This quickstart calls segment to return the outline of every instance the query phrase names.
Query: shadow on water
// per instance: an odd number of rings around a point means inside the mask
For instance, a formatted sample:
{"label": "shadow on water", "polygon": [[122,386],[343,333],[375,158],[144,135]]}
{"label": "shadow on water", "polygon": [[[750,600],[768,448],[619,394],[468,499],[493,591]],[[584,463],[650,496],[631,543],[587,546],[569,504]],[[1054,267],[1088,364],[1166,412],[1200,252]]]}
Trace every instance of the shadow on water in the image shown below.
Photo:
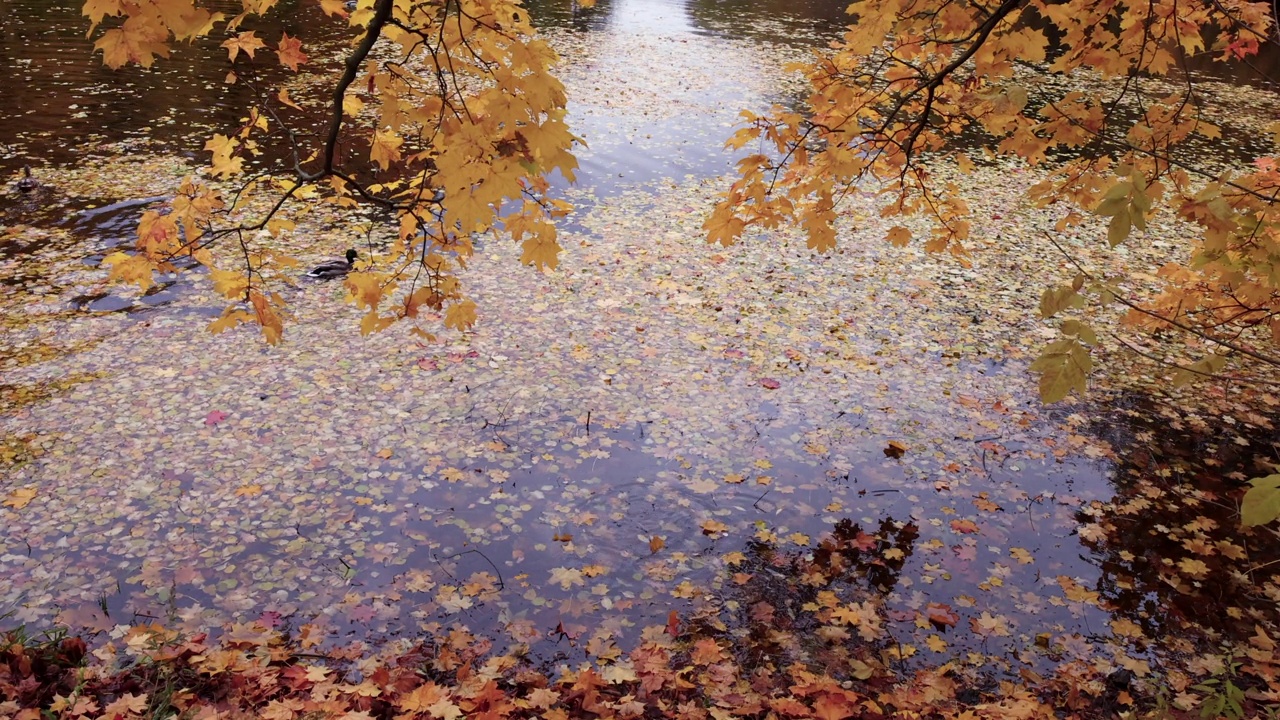
{"label": "shadow on water", "polygon": [[1133,621],[1151,637],[1201,637],[1206,630],[1237,641],[1253,634],[1258,624],[1274,627],[1280,620],[1280,537],[1269,527],[1241,528],[1238,507],[1249,478],[1270,474],[1280,459],[1280,442],[1275,433],[1275,414],[1265,418],[1242,408],[1239,416],[1200,416],[1149,396],[1133,394],[1121,398],[1098,417],[1091,430],[1116,448],[1121,459],[1113,470],[1111,510],[1083,513],[1080,520],[1098,524],[1102,533],[1086,542],[1102,561],[1098,590],[1118,615]]}

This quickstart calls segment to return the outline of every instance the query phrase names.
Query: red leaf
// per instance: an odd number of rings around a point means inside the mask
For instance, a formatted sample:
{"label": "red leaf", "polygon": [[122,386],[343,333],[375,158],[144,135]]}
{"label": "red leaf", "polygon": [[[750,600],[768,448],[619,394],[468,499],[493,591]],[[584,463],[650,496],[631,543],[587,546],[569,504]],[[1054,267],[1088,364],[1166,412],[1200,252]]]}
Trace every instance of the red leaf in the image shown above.
{"label": "red leaf", "polygon": [[761,386],[767,389],[774,390],[780,388],[781,384],[778,380],[771,378],[763,378],[758,382]]}
{"label": "red leaf", "polygon": [[216,425],[227,419],[228,415],[227,413],[220,411],[212,411],[206,416],[205,425],[211,427]]}
{"label": "red leaf", "polygon": [[960,619],[958,614],[949,605],[941,603],[929,603],[926,607],[926,616],[928,620],[936,626],[943,627],[955,627]]}

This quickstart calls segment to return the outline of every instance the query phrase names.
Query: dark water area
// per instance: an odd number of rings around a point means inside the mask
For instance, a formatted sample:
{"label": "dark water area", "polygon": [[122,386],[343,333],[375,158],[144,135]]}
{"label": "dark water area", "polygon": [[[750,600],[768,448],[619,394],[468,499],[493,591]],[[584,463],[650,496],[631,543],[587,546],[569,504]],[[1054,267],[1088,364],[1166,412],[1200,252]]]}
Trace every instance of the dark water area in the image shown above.
{"label": "dark water area", "polygon": [[[1099,408],[1090,430],[1122,452],[1110,475],[1117,512],[1101,519],[1108,536],[1086,541],[1102,571],[1097,589],[1116,614],[1142,627],[1150,637],[1176,636],[1193,623],[1239,641],[1255,631],[1255,623],[1274,624],[1279,620],[1273,589],[1280,585],[1280,536],[1266,528],[1241,528],[1235,499],[1249,487],[1247,479],[1271,474],[1280,458],[1280,438],[1275,429],[1280,417],[1274,411],[1260,415],[1242,409],[1214,416],[1198,415],[1161,396],[1130,392]],[[1175,568],[1188,561],[1203,562],[1208,577],[1195,582],[1179,576]],[[1248,557],[1241,557],[1232,547],[1242,543],[1248,548]],[[1094,516],[1082,515],[1082,522],[1098,521]]]}
{"label": "dark water area", "polygon": [[[218,33],[189,45],[178,44],[169,60],[158,58],[153,68],[126,67],[116,71],[104,66],[87,33],[90,22],[80,14],[81,3],[67,0],[5,0],[0,3],[0,61],[7,70],[4,88],[6,111],[0,119],[0,169],[6,176],[27,163],[34,167],[72,163],[105,144],[137,139],[151,142],[172,140],[174,150],[199,151],[194,139],[236,123],[252,100],[251,90],[243,84],[227,85],[223,81],[230,67],[225,50],[218,47],[225,37]],[[255,26],[259,36],[274,41],[282,33],[314,36],[310,29],[327,27],[317,5],[288,0]],[[240,4],[210,3],[215,10],[231,11]],[[262,71],[272,74],[272,63],[262,63]]]}

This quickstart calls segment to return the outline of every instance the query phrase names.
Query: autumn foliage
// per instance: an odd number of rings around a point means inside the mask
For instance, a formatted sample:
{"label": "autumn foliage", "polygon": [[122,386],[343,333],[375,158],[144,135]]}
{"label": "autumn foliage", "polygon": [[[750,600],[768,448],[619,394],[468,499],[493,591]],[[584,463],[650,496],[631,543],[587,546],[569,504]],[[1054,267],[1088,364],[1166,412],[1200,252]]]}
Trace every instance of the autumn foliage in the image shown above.
{"label": "autumn foliage", "polygon": [[[1221,167],[1193,149],[1220,138],[1224,120],[1184,68],[1199,55],[1230,63],[1249,59],[1270,41],[1274,20],[1268,3],[1004,0],[1000,3],[855,1],[844,38],[800,68],[810,87],[802,107],[744,114],[728,146],[747,153],[738,163],[739,175],[704,225],[711,241],[731,245],[749,229],[798,224],[816,252],[836,246],[836,219],[849,196],[875,191],[882,216],[903,219],[886,234],[900,246],[922,234],[925,249],[967,259],[975,228],[964,182],[937,180],[936,163],[951,163],[962,173],[991,158],[1011,158],[1044,174],[1026,197],[1040,207],[1061,209],[1042,237],[1017,237],[1016,242],[1047,242],[1060,250],[1071,280],[1045,289],[1038,309],[1043,318],[1059,318],[1058,335],[1032,365],[1047,403],[1084,392],[1099,340],[1093,319],[1109,307],[1120,307],[1130,328],[1181,335],[1184,347],[1137,352],[1176,370],[1176,381],[1221,375],[1257,383],[1280,364],[1273,348],[1280,337],[1280,156],[1261,157],[1249,168]],[[557,59],[514,0],[360,0],[350,12],[340,0],[320,0],[325,13],[350,27],[352,47],[331,83],[301,99],[282,86],[261,94],[238,128],[208,140],[213,181],[188,180],[165,213],[148,212],[139,226],[137,252],[109,255],[112,277],[146,287],[183,256],[210,268],[215,288],[231,302],[211,330],[256,323],[270,343],[282,340],[286,308],[277,288],[296,276],[296,259],[280,245],[309,203],[377,207],[395,228],[393,240],[346,277],[349,300],[364,311],[361,331],[375,332],[405,318],[460,330],[474,324],[477,310],[457,279],[479,235],[499,230],[520,244],[522,263],[554,269],[560,249],[554,223],[570,206],[548,196],[551,174],[573,179],[575,138],[565,123],[565,90],[550,71]],[[231,18],[189,0],[89,0],[84,7],[107,66],[150,65],[179,42],[226,31],[230,82],[252,82],[242,70],[267,52],[292,72],[312,61],[297,38],[261,39],[245,27],[276,4],[271,0],[246,0]],[[1110,277],[1080,262],[1060,234],[1080,226],[1113,248],[1142,237],[1157,220],[1187,235],[1188,251],[1149,271],[1155,288],[1134,293],[1126,276]],[[1280,513],[1274,476],[1256,481],[1247,503],[1246,522],[1266,522]],[[264,137],[284,128],[284,161],[270,174],[253,167]],[[295,132],[293,119],[306,102],[327,114],[320,133]],[[1047,77],[1088,78],[1096,92],[1038,80]]]}
{"label": "autumn foliage", "polygon": [[[216,332],[247,322],[259,325],[269,343],[281,341],[286,307],[276,289],[297,274],[296,260],[276,242],[292,233],[295,216],[315,201],[345,208],[373,206],[396,233],[388,247],[363,263],[346,281],[351,301],[366,312],[360,329],[371,333],[402,319],[429,315],[451,328],[466,328],[475,321],[475,305],[466,298],[455,275],[473,253],[475,236],[499,229],[521,245],[521,261],[539,268],[555,267],[559,248],[552,219],[566,214],[569,205],[547,197],[548,175],[556,171],[571,180],[576,163],[570,151],[575,139],[566,126],[564,88],[550,72],[556,53],[534,35],[525,10],[510,0],[361,1],[350,13],[341,0],[322,0],[324,12],[350,27],[353,47],[341,68],[322,89],[294,98],[287,87],[261,88],[262,103],[249,108],[241,126],[207,141],[214,182],[187,181],[166,213],[148,212],[141,222],[136,254],[116,253],[108,258],[113,277],[148,287],[154,271],[174,270],[177,258],[190,258],[211,269],[216,290],[233,302],[210,328]],[[106,27],[95,43],[108,66],[151,65],[157,57],[168,57],[173,45],[215,32],[228,33],[229,82],[252,80],[245,71],[266,51],[292,72],[310,62],[298,38],[263,39],[244,27],[275,6],[274,0],[246,0],[232,18],[188,0],[134,3],[117,0],[92,0],[83,7],[94,28]],[[277,171],[265,174],[251,165],[267,135],[276,143],[284,130],[285,160]],[[321,133],[300,132],[303,102],[324,115]],[[354,158],[339,151],[352,146],[363,149]],[[348,235],[359,235],[354,217]]]}
{"label": "autumn foliage", "polygon": [[[503,646],[462,626],[424,638],[399,638],[373,650],[360,641],[338,648],[314,625],[291,626],[274,617],[229,625],[213,635],[186,636],[153,623],[122,627],[87,660],[84,642],[70,637],[33,640],[13,631],[0,637],[0,713],[21,720],[41,718],[41,710],[65,718],[216,717],[398,719],[567,720],[571,718],[797,719],[840,720],[847,718],[1096,718],[1151,708],[1130,675],[1093,663],[1065,662],[1048,678],[1024,670],[1020,680],[982,680],[983,672],[958,661],[934,667],[913,660],[915,648],[892,639],[883,594],[896,585],[919,532],[914,524],[884,520],[877,529],[842,521],[810,551],[788,550],[760,539],[730,556],[736,613],[704,606],[683,616],[672,610],[665,625],[646,626],[629,652],[595,638],[585,643],[560,628],[550,634],[574,661],[549,670],[518,644]],[[1276,671],[1273,641],[1261,630],[1250,640],[1248,661],[1240,664],[1241,712],[1255,713],[1274,692],[1266,684]],[[934,602],[916,611],[915,624],[944,631],[956,626],[961,617],[950,605]],[[983,637],[1009,634],[1004,618],[985,613],[970,620],[973,632]],[[1068,594],[1089,592],[1063,575]],[[1193,713],[1165,711],[1164,717],[1192,717]]]}
{"label": "autumn foliage", "polygon": [[[778,109],[767,115],[746,114],[730,145],[757,150],[739,162],[740,176],[706,224],[713,240],[732,244],[748,227],[800,223],[816,251],[832,248],[839,201],[857,187],[882,193],[884,217],[924,217],[925,249],[966,257],[973,230],[966,197],[977,190],[957,182],[935,183],[930,163],[949,159],[963,172],[994,156],[1007,156],[1044,169],[1049,177],[1030,191],[1029,199],[1042,206],[1062,206],[1056,232],[1099,217],[1106,223],[1099,233],[1112,248],[1147,230],[1148,219],[1166,212],[1196,229],[1191,256],[1158,269],[1166,290],[1140,304],[1081,266],[1073,283],[1047,289],[1040,309],[1046,318],[1089,303],[1126,303],[1129,322],[1149,328],[1185,330],[1203,347],[1202,357],[1187,363],[1183,374],[1213,374],[1233,359],[1275,361],[1256,343],[1280,338],[1275,196],[1280,184],[1274,158],[1260,158],[1252,171],[1220,172],[1203,157],[1189,156],[1183,147],[1195,137],[1217,139],[1221,131],[1195,82],[1177,70],[1204,53],[1226,63],[1254,55],[1273,29],[1269,3],[1085,2],[919,3],[902,1],[853,3],[850,29],[834,50],[802,68],[811,86],[804,111]],[[1095,335],[1088,326],[1069,319],[1038,365],[1046,401],[1083,388]],[[1038,82],[1043,75],[1101,79],[1103,92],[1091,93]],[[905,222],[888,231],[888,241],[905,245],[916,233]],[[956,142],[963,132],[987,138],[980,144]],[[1174,91],[1157,78],[1177,74]]]}
{"label": "autumn foliage", "polygon": [[[1045,289],[1039,308],[1043,319],[1059,317],[1058,334],[1033,365],[1044,401],[1053,402],[1085,390],[1099,336],[1090,318],[1117,307],[1128,327],[1180,336],[1185,345],[1152,351],[1128,347],[1174,372],[1176,382],[1224,375],[1235,381],[1266,383],[1280,362],[1274,348],[1280,337],[1280,157],[1260,157],[1252,168],[1228,167],[1203,150],[1219,140],[1228,116],[1183,68],[1206,55],[1223,64],[1247,61],[1275,36],[1272,5],[1264,2],[1119,2],[1010,0],[997,3],[873,1],[850,5],[851,23],[842,40],[801,68],[810,90],[801,109],[777,108],[766,114],[743,113],[743,124],[728,144],[746,151],[737,178],[705,225],[711,240],[730,245],[750,229],[799,223],[815,251],[829,251],[836,243],[835,223],[844,199],[868,191],[880,194],[880,215],[902,221],[887,232],[887,241],[903,246],[920,234],[927,251],[951,253],[967,264],[975,231],[968,198],[983,189],[937,179],[937,163],[950,163],[966,174],[979,162],[1009,159],[1042,172],[1045,178],[1028,191],[1027,201],[1058,212],[1042,236],[1005,238],[1018,243],[1050,243],[1059,250],[1071,281]],[[1134,276],[1109,277],[1079,261],[1062,234],[1077,227],[1113,249],[1127,242],[1149,242],[1148,223],[1158,219],[1186,238],[1187,251],[1143,272],[1157,281],[1149,292],[1133,293]],[[1280,514],[1274,476],[1254,483],[1245,520],[1253,524]]]}

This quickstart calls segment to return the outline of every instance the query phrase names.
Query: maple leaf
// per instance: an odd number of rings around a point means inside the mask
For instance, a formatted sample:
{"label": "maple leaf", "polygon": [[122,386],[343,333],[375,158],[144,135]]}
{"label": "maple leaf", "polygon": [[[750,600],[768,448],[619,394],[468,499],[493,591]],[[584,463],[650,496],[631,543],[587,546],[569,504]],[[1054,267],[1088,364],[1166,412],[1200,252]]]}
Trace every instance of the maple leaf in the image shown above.
{"label": "maple leaf", "polygon": [[254,53],[259,49],[266,47],[265,43],[255,36],[254,31],[240,32],[234,37],[222,42],[221,47],[228,49],[229,59],[233,64],[239,53],[244,52],[250,59],[254,59]]}
{"label": "maple leaf", "polygon": [[842,696],[825,693],[814,702],[813,717],[818,720],[840,720],[854,716],[854,707]]}
{"label": "maple leaf", "polygon": [[551,581],[558,584],[563,588],[567,590],[572,586],[581,586],[585,585],[582,570],[560,567],[550,570]]}
{"label": "maple leaf", "polygon": [[899,247],[904,247],[909,244],[912,237],[911,231],[905,227],[899,226],[895,226],[888,231],[885,238],[893,245]]}
{"label": "maple leaf", "polygon": [[390,130],[379,130],[375,134],[370,147],[370,159],[379,165],[384,170],[401,161],[402,157],[399,149],[405,141],[398,134]]}
{"label": "maple leaf", "polygon": [[452,304],[446,312],[444,323],[448,327],[459,330],[463,330],[468,329],[474,325],[476,321],[476,304],[468,300]]}
{"label": "maple leaf", "polygon": [[902,458],[908,449],[907,445],[899,441],[894,440],[889,442],[883,451],[885,456],[896,459]]}
{"label": "maple leaf", "polygon": [[523,264],[529,265],[540,269],[555,269],[559,262],[559,254],[562,249],[556,240],[554,233],[545,232],[527,237],[522,242],[522,252],[520,260]]}
{"label": "maple leaf", "polygon": [[723,523],[713,519],[709,519],[702,522],[700,526],[704,535],[713,535],[726,532],[729,528],[729,526]]}
{"label": "maple leaf", "polygon": [[460,707],[447,698],[443,698],[438,701],[426,709],[431,716],[440,720],[455,720],[465,714]]}
{"label": "maple leaf", "polygon": [[103,264],[110,266],[111,270],[109,277],[110,280],[137,284],[140,289],[145,291],[154,285],[153,274],[154,267],[151,262],[141,255],[132,255],[119,251],[108,255],[102,260]]}
{"label": "maple leaf", "polygon": [[105,17],[119,15],[124,12],[122,7],[121,0],[86,0],[82,7],[82,14],[90,19],[91,24],[89,29],[91,33]]}
{"label": "maple leaf", "polygon": [[142,715],[148,706],[148,694],[136,695],[129,693],[125,693],[103,708],[104,712],[107,717],[119,716]]}
{"label": "maple leaf", "polygon": [[695,643],[690,658],[695,665],[709,665],[717,663],[723,660],[727,657],[722,649],[714,639],[704,637],[698,639]]}
{"label": "maple leaf", "polygon": [[37,495],[37,490],[33,487],[24,487],[11,491],[0,505],[13,508],[16,510],[24,509]]}
{"label": "maple leaf", "polygon": [[1052,403],[1063,399],[1073,389],[1081,392],[1085,391],[1085,381],[1092,368],[1092,361],[1088,352],[1075,337],[1068,337],[1049,345],[1037,360],[1033,362],[1029,368],[1032,372],[1040,373],[1040,394],[1043,402]]}
{"label": "maple leaf", "polygon": [[730,206],[726,203],[719,206],[705,222],[703,227],[707,232],[708,242],[717,243],[727,247],[735,243],[745,228],[745,222],[734,214]]}
{"label": "maple leaf", "polygon": [[979,617],[970,619],[970,624],[973,631],[977,634],[983,636],[1008,636],[1011,634],[1007,624],[1007,620],[1001,615],[992,616],[989,612],[985,611]]}
{"label": "maple leaf", "polygon": [[1194,578],[1203,578],[1208,574],[1209,568],[1203,561],[1195,558],[1183,558],[1176,563],[1180,571],[1184,574]]}
{"label": "maple leaf", "polygon": [[306,62],[309,58],[301,50],[302,45],[299,39],[288,37],[287,33],[282,33],[282,37],[278,44],[276,51],[281,64],[296,72],[299,65]]}
{"label": "maple leaf", "polygon": [[959,616],[949,605],[940,603],[929,603],[926,607],[926,616],[929,621],[940,629],[944,627],[955,627],[959,621]]}

